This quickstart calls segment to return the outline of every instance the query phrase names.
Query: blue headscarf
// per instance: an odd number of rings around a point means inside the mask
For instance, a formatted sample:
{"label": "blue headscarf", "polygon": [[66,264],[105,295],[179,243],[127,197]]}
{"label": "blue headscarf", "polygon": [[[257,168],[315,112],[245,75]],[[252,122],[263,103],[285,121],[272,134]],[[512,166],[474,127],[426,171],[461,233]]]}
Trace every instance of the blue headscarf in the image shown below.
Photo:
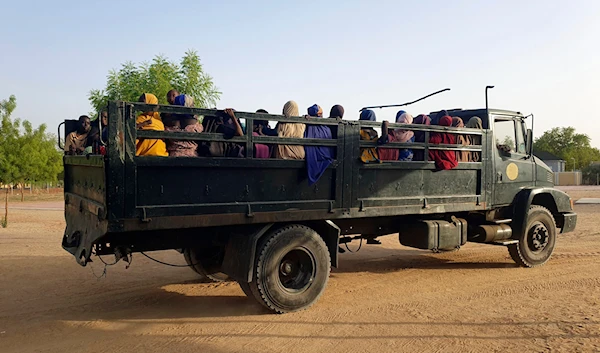
{"label": "blue headscarf", "polygon": [[309,116],[314,117],[322,117],[323,113],[322,109],[319,105],[315,104],[314,105],[308,108],[307,111]]}
{"label": "blue headscarf", "polygon": [[[334,159],[334,148],[327,146],[305,146],[305,150],[308,173],[309,185],[310,186],[316,183]],[[331,129],[325,125],[311,125],[307,124],[304,136],[306,138],[333,139]],[[310,116],[318,117],[322,116],[322,110],[318,105],[314,105],[307,109]]]}
{"label": "blue headscarf", "polygon": [[[187,107],[194,107],[194,101],[193,97],[190,96],[185,94],[183,94],[176,97],[175,97],[174,101],[174,105],[182,106]],[[178,118],[182,120],[187,119],[195,119],[194,115],[188,114],[177,114]]]}
{"label": "blue headscarf", "polygon": [[376,117],[374,111],[370,110],[363,110],[360,115],[360,116],[359,120],[376,122]]}

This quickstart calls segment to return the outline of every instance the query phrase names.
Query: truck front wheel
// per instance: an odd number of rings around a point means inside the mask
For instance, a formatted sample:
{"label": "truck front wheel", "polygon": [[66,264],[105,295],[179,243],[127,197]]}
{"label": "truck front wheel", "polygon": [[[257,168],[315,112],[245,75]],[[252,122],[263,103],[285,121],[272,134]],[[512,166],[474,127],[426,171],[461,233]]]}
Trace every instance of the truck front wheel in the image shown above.
{"label": "truck front wheel", "polygon": [[528,209],[527,224],[524,233],[519,236],[518,243],[509,245],[508,248],[510,256],[519,266],[526,267],[533,267],[541,265],[548,261],[551,256],[555,246],[556,238],[556,227],[554,219],[549,210],[541,206],[533,205]]}
{"label": "truck front wheel", "polygon": [[253,276],[253,281],[249,283],[250,291],[256,299],[269,309],[278,313],[292,312],[304,309],[312,305],[321,295],[325,288],[329,277],[331,262],[328,249],[322,238],[311,228],[301,225],[290,225],[278,229],[270,233],[261,241],[257,251],[257,256]]}

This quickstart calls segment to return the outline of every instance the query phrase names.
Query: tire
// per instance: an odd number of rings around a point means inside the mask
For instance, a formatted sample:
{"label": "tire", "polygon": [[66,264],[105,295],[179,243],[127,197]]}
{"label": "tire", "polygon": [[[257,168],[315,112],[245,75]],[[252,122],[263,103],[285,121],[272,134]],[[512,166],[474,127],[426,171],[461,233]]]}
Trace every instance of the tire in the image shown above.
{"label": "tire", "polygon": [[183,253],[185,261],[189,268],[195,272],[197,274],[203,279],[206,279],[206,276],[200,273],[199,273],[194,264],[196,263],[191,259],[189,249],[185,248],[187,249],[183,249]]}
{"label": "tire", "polygon": [[186,248],[184,251],[184,257],[186,262],[191,269],[203,278],[207,278],[212,281],[217,282],[221,282],[229,280],[229,276],[224,273],[218,271],[222,260],[222,254],[219,248],[212,247],[210,248]]}
{"label": "tire", "polygon": [[328,282],[331,264],[328,248],[322,238],[311,228],[301,225],[289,225],[276,230],[267,235],[260,243],[257,253],[252,282],[249,283],[250,291],[257,301],[273,312],[280,313],[294,312],[308,308],[317,301],[322,294]]}
{"label": "tire", "polygon": [[525,234],[519,235],[518,243],[509,245],[508,250],[511,257],[519,266],[529,268],[542,265],[549,260],[553,252],[556,242],[556,227],[554,219],[549,210],[544,207],[536,205],[531,205],[528,211],[527,222],[525,229]]}
{"label": "tire", "polygon": [[250,283],[246,282],[238,282],[239,285],[242,290],[246,296],[250,298],[254,298],[254,296],[251,290]]}

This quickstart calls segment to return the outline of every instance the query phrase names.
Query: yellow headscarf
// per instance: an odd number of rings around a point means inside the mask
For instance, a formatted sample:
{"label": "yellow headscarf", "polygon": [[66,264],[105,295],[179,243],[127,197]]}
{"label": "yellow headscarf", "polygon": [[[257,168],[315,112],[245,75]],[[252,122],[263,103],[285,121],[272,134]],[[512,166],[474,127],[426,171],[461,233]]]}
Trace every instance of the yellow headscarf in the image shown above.
{"label": "yellow headscarf", "polygon": [[[141,140],[136,140],[136,156],[168,156],[168,152],[166,150],[166,146],[164,141],[159,139],[145,139]],[[164,131],[164,125],[161,120],[159,112],[145,112],[136,117],[136,124],[140,124],[149,120],[149,123],[141,127],[142,130],[147,130]],[[144,102],[147,104],[158,104],[158,99],[154,94],[146,93],[144,95]]]}
{"label": "yellow headscarf", "polygon": [[[145,112],[143,113],[137,117],[136,122],[138,124],[150,119],[155,119],[162,122],[160,115],[158,112]],[[158,105],[158,99],[154,94],[148,93],[144,93],[144,103],[149,104]],[[148,128],[144,130],[157,130],[159,129],[154,129]],[[164,124],[161,130],[164,130]]]}

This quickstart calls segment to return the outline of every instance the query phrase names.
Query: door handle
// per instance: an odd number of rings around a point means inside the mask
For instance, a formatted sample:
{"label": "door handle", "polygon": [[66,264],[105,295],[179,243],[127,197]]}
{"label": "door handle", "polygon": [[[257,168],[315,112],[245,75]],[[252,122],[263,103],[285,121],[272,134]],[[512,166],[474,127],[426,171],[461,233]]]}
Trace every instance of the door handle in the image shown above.
{"label": "door handle", "polygon": [[501,172],[497,172],[497,181],[501,182],[503,178],[503,174]]}

